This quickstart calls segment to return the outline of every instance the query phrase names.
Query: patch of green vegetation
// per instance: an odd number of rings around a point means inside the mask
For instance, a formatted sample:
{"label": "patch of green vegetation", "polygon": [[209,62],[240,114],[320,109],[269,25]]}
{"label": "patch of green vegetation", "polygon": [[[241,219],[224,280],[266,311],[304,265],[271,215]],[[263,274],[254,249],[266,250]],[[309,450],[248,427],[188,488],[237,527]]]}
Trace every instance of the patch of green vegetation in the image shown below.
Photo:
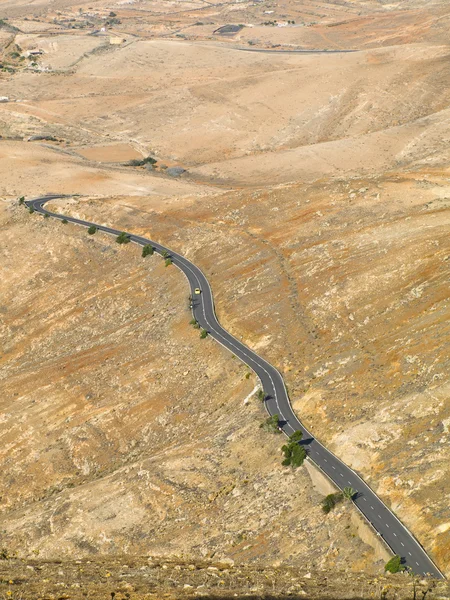
{"label": "patch of green vegetation", "polygon": [[130,241],[130,235],[125,232],[121,232],[118,237],[117,235],[116,242],[119,244],[128,244]]}
{"label": "patch of green vegetation", "polygon": [[288,444],[282,446],[282,450],[285,458],[281,463],[285,466],[292,466],[294,469],[302,465],[307,455],[305,448],[299,444],[303,436],[302,432],[299,429],[290,436]]}
{"label": "patch of green vegetation", "polygon": [[337,504],[341,502],[343,499],[343,494],[339,492],[331,494],[330,494],[325,497],[322,502],[322,510],[327,514],[333,510]]}
{"label": "patch of green vegetation", "polygon": [[268,418],[260,424],[260,428],[265,430],[266,431],[271,433],[280,434],[281,432],[279,428],[279,416],[278,414],[274,414]]}
{"label": "patch of green vegetation", "polygon": [[97,230],[97,227],[95,225],[91,225],[88,229],[88,233],[89,235],[93,235],[96,234]]}
{"label": "patch of green vegetation", "polygon": [[149,244],[145,244],[147,245],[143,246],[142,253],[142,257],[145,258],[145,257],[150,255],[150,256],[154,254],[154,248]]}
{"label": "patch of green vegetation", "polygon": [[398,555],[396,555],[390,559],[386,564],[384,568],[385,571],[392,573],[396,573],[404,571],[406,568],[402,563],[402,558]]}

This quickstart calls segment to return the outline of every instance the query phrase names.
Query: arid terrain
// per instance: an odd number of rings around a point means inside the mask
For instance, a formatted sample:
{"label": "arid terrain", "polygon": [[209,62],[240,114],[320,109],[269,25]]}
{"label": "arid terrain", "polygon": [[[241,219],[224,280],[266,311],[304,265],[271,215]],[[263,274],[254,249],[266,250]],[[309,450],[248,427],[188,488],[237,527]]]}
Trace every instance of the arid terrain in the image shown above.
{"label": "arid terrain", "polygon": [[[446,576],[450,576],[450,326],[449,285],[450,263],[450,10],[446,1],[353,2],[321,0],[211,3],[155,0],[33,2],[0,0],[0,220],[3,240],[0,279],[0,464],[1,468],[0,549],[28,560],[109,560],[126,555],[228,561],[251,568],[303,568],[324,572],[381,573],[384,559],[348,503],[324,518],[319,504],[325,493],[303,467],[295,471],[281,466],[280,437],[260,431],[265,410],[255,396],[258,382],[243,364],[189,325],[188,288],[183,276],[156,256],[142,259],[138,248],[27,212],[17,199],[50,192],[68,195],[52,204],[62,212],[147,236],[186,255],[205,271],[213,289],[220,322],[282,371],[298,418],[329,448],[356,470],[410,529]],[[157,162],[138,165],[148,155]]]}

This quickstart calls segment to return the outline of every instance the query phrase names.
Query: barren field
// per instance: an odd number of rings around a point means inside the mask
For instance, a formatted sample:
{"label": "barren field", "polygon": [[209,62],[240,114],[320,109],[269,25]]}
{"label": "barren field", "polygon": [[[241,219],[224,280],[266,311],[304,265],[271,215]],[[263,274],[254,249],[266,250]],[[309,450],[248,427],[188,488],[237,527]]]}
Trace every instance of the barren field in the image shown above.
{"label": "barren field", "polygon": [[[359,473],[407,525],[446,574],[450,576],[450,379],[449,281],[450,267],[450,129],[449,10],[447,2],[303,1],[216,3],[169,1],[16,2],[1,0],[0,45],[0,184],[2,243],[0,306],[1,465],[5,489],[0,506],[1,546],[21,556],[60,557],[136,554],[227,558],[246,563],[376,571],[381,565],[373,550],[360,539],[349,508],[344,505],[324,519],[318,494],[304,469],[294,472],[280,466],[280,440],[258,430],[264,413],[252,392],[257,382],[240,363],[188,325],[187,290],[182,276],[155,257],[143,262],[136,247],[120,247],[111,239],[27,213],[16,199],[51,192],[69,196],[55,203],[62,211],[126,230],[144,233],[195,260],[212,282],[220,322],[283,371],[295,411],[313,433]],[[226,24],[240,26],[223,35],[216,30]],[[148,158],[149,162],[134,166],[128,161]]]}

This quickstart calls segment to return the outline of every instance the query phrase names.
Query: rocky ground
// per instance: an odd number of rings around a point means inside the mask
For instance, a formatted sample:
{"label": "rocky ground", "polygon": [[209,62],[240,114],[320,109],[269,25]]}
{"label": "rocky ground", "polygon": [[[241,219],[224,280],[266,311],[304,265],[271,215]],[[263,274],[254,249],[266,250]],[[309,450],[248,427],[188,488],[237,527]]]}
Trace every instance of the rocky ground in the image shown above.
{"label": "rocky ground", "polygon": [[[281,438],[258,429],[266,414],[254,394],[256,382],[249,370],[211,340],[202,340],[189,323],[188,290],[181,274],[156,256],[142,259],[136,245],[121,246],[104,234],[89,236],[85,230],[31,214],[16,204],[3,207],[2,228],[7,252],[2,265],[2,348],[0,378],[1,415],[0,456],[4,486],[0,508],[1,547],[21,557],[82,557],[101,554],[147,553],[226,557],[234,560],[322,567],[326,565],[375,570],[381,568],[371,548],[360,541],[347,504],[324,520],[320,505],[323,495],[315,492],[306,471],[281,467]],[[31,251],[23,251],[23,239]]]}
{"label": "rocky ground", "polygon": [[372,577],[362,573],[350,574],[345,571],[309,571],[303,568],[280,567],[263,569],[249,565],[234,565],[232,561],[202,561],[177,558],[137,557],[129,555],[106,560],[46,561],[33,560],[21,561],[13,560],[0,562],[0,593],[9,598],[21,598],[25,600],[38,598],[73,600],[92,598],[100,600],[138,600],[198,598],[238,598],[263,599],[280,598],[330,600],[378,598],[388,600],[410,600],[426,598],[430,600],[447,600],[450,596],[449,583],[414,579],[406,575]]}

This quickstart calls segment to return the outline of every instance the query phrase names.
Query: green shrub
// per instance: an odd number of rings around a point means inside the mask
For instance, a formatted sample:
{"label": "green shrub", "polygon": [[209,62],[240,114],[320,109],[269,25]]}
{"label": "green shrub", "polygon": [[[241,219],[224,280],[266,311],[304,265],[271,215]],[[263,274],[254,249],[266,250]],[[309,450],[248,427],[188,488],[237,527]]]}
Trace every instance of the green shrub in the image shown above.
{"label": "green shrub", "polygon": [[282,450],[285,457],[282,463],[285,466],[292,466],[294,469],[302,465],[307,455],[305,448],[299,444],[303,436],[302,432],[299,429],[290,436],[288,444],[282,446]]}
{"label": "green shrub", "polygon": [[386,564],[384,568],[385,571],[392,573],[396,573],[404,571],[406,568],[402,563],[402,558],[398,555],[396,555],[390,559]]}
{"label": "green shrub", "polygon": [[283,466],[292,466],[294,469],[302,465],[307,455],[304,447],[297,442],[291,442],[286,445],[283,445],[281,449],[283,452],[285,457],[282,462]]}
{"label": "green shrub", "polygon": [[116,242],[119,244],[126,244],[130,242],[130,235],[124,232],[123,232],[119,234],[120,235],[116,238]]}
{"label": "green shrub", "polygon": [[344,498],[351,501],[353,499],[357,492],[351,487],[345,487],[343,490],[343,494]]}
{"label": "green shrub", "polygon": [[197,323],[196,319],[194,317],[189,323],[190,325],[195,326]]}
{"label": "green shrub", "polygon": [[207,330],[203,329],[202,329],[200,334],[200,338],[203,339],[205,339],[208,335],[208,334]]}
{"label": "green shrub", "polygon": [[91,225],[88,229],[88,234],[90,235],[94,235],[97,231],[97,227],[95,225]]}
{"label": "green shrub", "polygon": [[172,264],[172,260],[169,256],[167,259],[166,257],[165,264],[166,267]]}
{"label": "green shrub", "polygon": [[22,205],[25,203],[25,197],[23,196],[19,198],[19,204]]}
{"label": "green shrub", "polygon": [[264,430],[269,432],[272,433],[280,434],[281,432],[279,428],[279,416],[278,414],[274,414],[268,418],[262,423],[260,424],[260,428],[264,429]]}
{"label": "green shrub", "polygon": [[343,495],[339,492],[336,493],[327,495],[323,500],[322,503],[322,510],[327,514],[332,510],[334,509],[337,504],[343,500]]}
{"label": "green shrub", "polygon": [[33,207],[31,207],[33,206],[29,207],[29,213],[32,214],[35,212]]}
{"label": "green shrub", "polygon": [[51,216],[47,213],[45,213],[44,216],[45,219],[47,219]]}
{"label": "green shrub", "polygon": [[63,218],[61,222],[64,224],[67,224],[68,222],[68,220],[64,218],[64,220]]}
{"label": "green shrub", "polygon": [[143,246],[142,253],[142,257],[145,258],[146,256],[153,255],[154,253],[154,248],[149,244],[147,244]]}
{"label": "green shrub", "polygon": [[297,430],[289,437],[290,442],[299,442],[302,440],[303,436],[303,434],[301,430]]}
{"label": "green shrub", "polygon": [[257,393],[257,397],[262,403],[265,399],[265,395],[263,390],[261,388]]}
{"label": "green shrub", "polygon": [[164,249],[161,253],[161,256],[166,259],[167,258],[169,257],[169,253],[165,250]]}

